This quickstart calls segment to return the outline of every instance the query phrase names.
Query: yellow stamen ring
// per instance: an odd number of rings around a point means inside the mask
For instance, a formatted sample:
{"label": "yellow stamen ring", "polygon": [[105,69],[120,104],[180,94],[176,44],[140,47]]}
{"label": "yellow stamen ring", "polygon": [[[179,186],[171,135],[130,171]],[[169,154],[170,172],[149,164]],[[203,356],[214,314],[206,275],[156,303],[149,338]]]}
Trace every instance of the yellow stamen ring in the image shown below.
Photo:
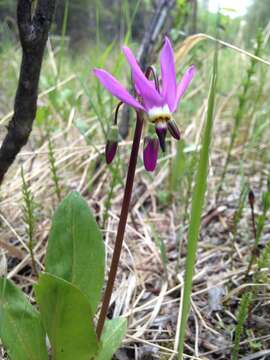
{"label": "yellow stamen ring", "polygon": [[154,118],[151,119],[151,122],[154,123],[163,122],[167,122],[171,120],[171,117],[167,115],[166,116],[162,115],[161,115],[159,116],[158,116]]}

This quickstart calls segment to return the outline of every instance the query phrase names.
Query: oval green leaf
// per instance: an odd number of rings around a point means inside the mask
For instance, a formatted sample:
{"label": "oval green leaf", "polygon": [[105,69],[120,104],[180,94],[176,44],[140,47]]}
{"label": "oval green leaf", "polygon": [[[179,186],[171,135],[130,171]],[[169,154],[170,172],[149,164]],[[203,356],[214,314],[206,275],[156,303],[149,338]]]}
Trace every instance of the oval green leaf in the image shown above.
{"label": "oval green leaf", "polygon": [[100,295],[104,280],[104,260],[105,256],[104,245],[102,235],[94,218],[85,200],[76,192],[72,192],[64,199],[57,209],[53,219],[52,227],[49,239],[45,264],[47,272],[63,279],[77,286],[89,299],[93,313],[95,312],[100,298]]}
{"label": "oval green leaf", "polygon": [[42,326],[39,314],[28,301],[22,291],[15,286],[12,282],[4,278],[0,278],[0,337],[8,353],[11,360],[48,360],[48,355],[46,347],[45,332]]}
{"label": "oval green leaf", "polygon": [[72,360],[76,359],[85,360],[89,360],[98,352],[98,344],[92,320],[92,311],[87,297],[77,288],[70,283],[62,279],[45,273],[40,276],[38,284],[35,286],[35,290],[38,304],[39,304],[42,322],[47,333],[52,347],[52,360]]}
{"label": "oval green leaf", "polygon": [[120,346],[125,335],[127,328],[127,320],[124,318],[114,318],[116,319],[106,321],[105,324],[101,339],[102,345],[100,351],[94,360],[111,360],[114,354]]}

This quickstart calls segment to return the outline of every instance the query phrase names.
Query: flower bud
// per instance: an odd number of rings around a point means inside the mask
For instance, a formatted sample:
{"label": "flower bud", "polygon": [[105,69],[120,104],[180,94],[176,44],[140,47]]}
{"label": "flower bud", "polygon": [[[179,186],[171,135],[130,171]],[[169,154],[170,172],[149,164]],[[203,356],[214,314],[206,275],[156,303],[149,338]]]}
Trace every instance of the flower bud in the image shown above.
{"label": "flower bud", "polygon": [[251,207],[254,207],[255,199],[255,195],[252,189],[250,189],[248,196],[249,203]]}
{"label": "flower bud", "polygon": [[174,119],[172,119],[168,121],[167,126],[170,133],[176,140],[180,140],[181,135],[177,125]]}
{"label": "flower bud", "polygon": [[118,127],[115,125],[113,125],[108,136],[105,151],[105,156],[107,164],[110,164],[113,160],[116,154],[118,143]]}
{"label": "flower bud", "polygon": [[150,172],[154,171],[156,167],[158,156],[159,145],[159,141],[158,137],[155,135],[151,137],[150,136],[146,136],[144,140],[144,146],[143,157],[145,169]]}

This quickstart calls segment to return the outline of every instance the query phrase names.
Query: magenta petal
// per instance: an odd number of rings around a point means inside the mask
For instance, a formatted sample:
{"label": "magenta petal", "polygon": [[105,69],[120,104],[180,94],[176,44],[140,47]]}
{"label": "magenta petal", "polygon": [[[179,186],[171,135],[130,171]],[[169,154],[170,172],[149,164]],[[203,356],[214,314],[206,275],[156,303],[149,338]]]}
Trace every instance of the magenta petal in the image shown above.
{"label": "magenta petal", "polygon": [[181,135],[177,125],[175,121],[175,120],[172,119],[167,123],[168,129],[170,133],[176,140],[180,140]]}
{"label": "magenta petal", "polygon": [[144,148],[143,155],[144,165],[146,170],[151,172],[155,170],[157,162],[158,157],[159,143],[158,139],[157,138],[153,138],[147,137],[144,140]]}
{"label": "magenta petal", "polygon": [[113,160],[116,154],[118,143],[115,141],[108,140],[106,144],[105,152],[105,156],[107,164],[110,164]]}
{"label": "magenta petal", "polygon": [[164,45],[160,56],[160,61],[162,77],[162,94],[166,101],[169,107],[170,111],[173,111],[176,99],[176,93],[177,89],[176,76],[173,49],[170,41],[166,36]]}
{"label": "magenta petal", "polygon": [[129,93],[113,76],[104,70],[102,69],[94,69],[93,71],[96,76],[105,88],[114,96],[126,104],[129,105],[137,110],[144,110],[143,106],[132,96]]}
{"label": "magenta petal", "polygon": [[123,51],[128,62],[131,68],[132,76],[135,88],[139,94],[142,98],[146,109],[150,109],[154,107],[162,106],[164,102],[161,96],[158,92],[153,86],[151,81],[147,79],[137,63],[136,59],[131,51],[128,47],[124,46]]}
{"label": "magenta petal", "polygon": [[196,67],[193,65],[189,67],[185,73],[180,83],[177,88],[176,100],[175,103],[173,111],[175,111],[176,108],[182,96],[183,96],[191,81],[196,72]]}
{"label": "magenta petal", "polygon": [[157,123],[155,127],[156,131],[159,141],[162,151],[165,152],[166,150],[166,142],[167,124],[165,123]]}

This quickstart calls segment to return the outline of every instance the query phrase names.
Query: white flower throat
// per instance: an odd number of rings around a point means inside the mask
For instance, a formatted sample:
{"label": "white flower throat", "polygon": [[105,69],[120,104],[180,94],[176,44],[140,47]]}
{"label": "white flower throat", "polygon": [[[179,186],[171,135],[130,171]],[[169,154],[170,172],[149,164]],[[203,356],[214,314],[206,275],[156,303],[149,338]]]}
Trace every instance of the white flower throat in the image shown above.
{"label": "white flower throat", "polygon": [[168,105],[166,105],[162,107],[154,107],[149,110],[148,113],[149,120],[153,123],[157,123],[156,124],[161,126],[161,128],[163,123],[166,127],[166,123],[171,120],[172,116],[172,115],[169,109]]}

